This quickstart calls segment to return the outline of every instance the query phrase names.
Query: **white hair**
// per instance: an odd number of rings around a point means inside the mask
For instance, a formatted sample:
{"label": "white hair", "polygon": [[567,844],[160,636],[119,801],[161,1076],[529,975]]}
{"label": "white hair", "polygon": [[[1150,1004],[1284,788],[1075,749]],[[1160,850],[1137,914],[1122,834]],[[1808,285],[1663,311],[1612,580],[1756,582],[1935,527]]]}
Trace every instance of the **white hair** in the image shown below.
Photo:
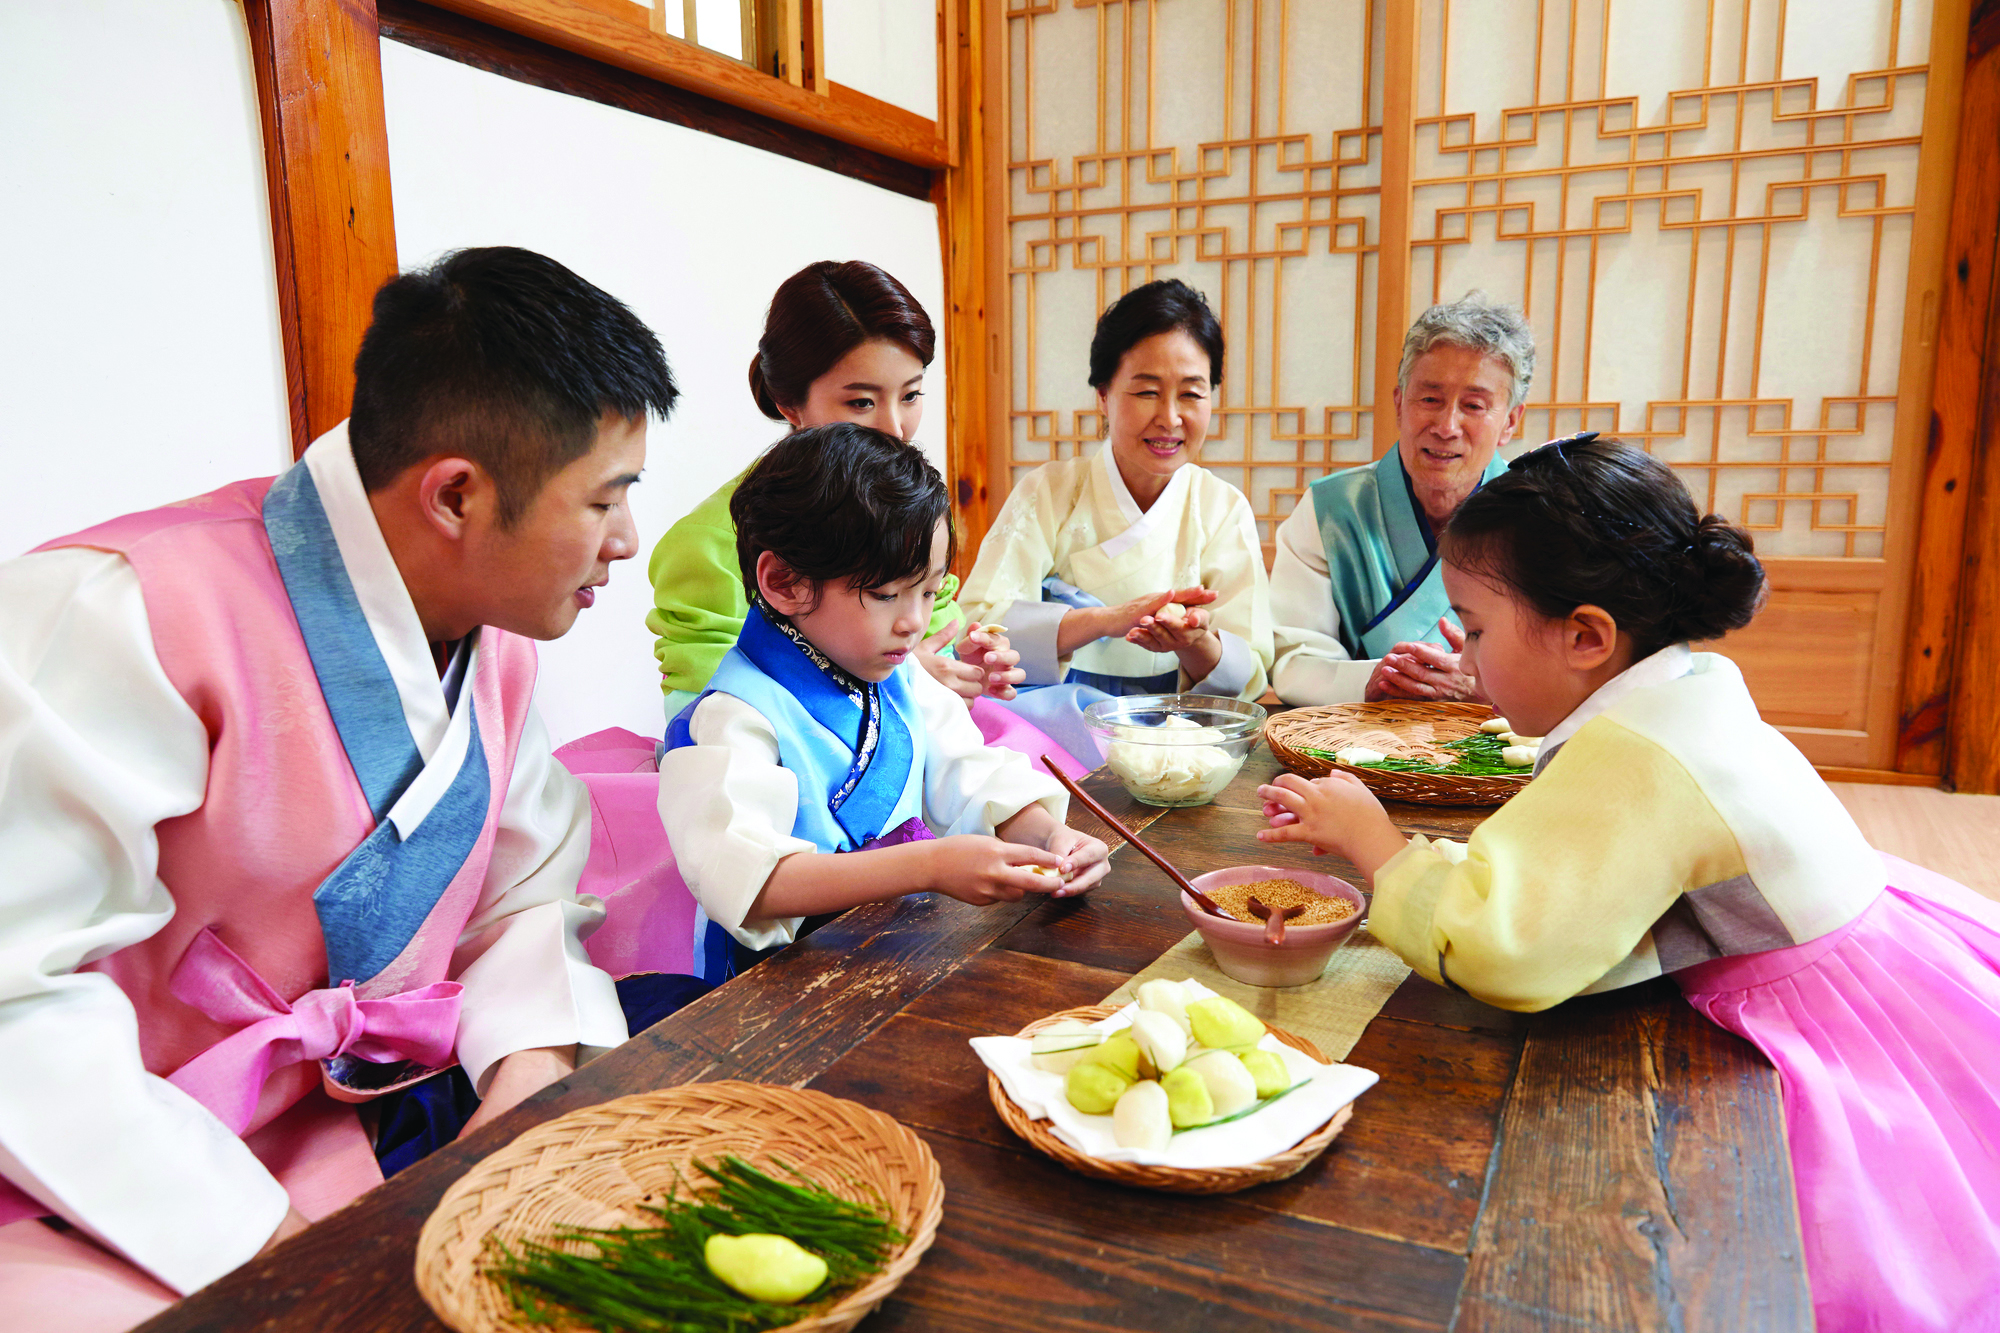
{"label": "white hair", "polygon": [[1482,291],[1471,291],[1457,301],[1430,306],[1409,328],[1403,346],[1397,381],[1399,390],[1406,391],[1413,365],[1419,357],[1439,346],[1461,347],[1498,360],[1507,368],[1512,380],[1509,408],[1518,407],[1525,401],[1533,376],[1536,355],[1531,331],[1525,316],[1517,307],[1490,302]]}

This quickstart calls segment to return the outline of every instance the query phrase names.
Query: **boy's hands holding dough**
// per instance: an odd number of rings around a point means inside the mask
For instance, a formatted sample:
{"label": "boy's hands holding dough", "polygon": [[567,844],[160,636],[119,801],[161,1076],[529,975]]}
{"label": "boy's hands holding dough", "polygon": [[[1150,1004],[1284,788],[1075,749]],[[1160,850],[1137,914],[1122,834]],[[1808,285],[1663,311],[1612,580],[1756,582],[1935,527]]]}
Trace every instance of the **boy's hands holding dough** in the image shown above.
{"label": "boy's hands holding dough", "polygon": [[1407,840],[1392,824],[1378,799],[1358,778],[1338,771],[1313,781],[1288,772],[1258,790],[1271,825],[1256,835],[1264,842],[1310,842],[1316,855],[1337,851],[1371,879],[1379,868],[1407,846]]}
{"label": "boy's hands holding dough", "polygon": [[998,700],[1010,700],[1017,696],[1014,686],[1026,679],[1026,672],[1017,666],[1021,655],[1011,647],[1003,626],[976,623],[957,645],[956,652],[959,662],[981,671],[983,692]]}

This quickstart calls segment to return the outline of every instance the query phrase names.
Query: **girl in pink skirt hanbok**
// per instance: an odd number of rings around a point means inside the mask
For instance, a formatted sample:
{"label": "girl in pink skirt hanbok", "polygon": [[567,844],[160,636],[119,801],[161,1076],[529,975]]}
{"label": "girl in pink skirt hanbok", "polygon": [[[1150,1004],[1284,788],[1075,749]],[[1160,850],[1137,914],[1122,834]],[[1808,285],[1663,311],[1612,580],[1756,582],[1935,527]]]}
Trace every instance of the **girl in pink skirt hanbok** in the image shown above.
{"label": "girl in pink skirt hanbok", "polygon": [[1312,782],[1290,774],[1263,788],[1272,841],[1305,841],[1345,855],[1374,880],[1370,928],[1424,976],[1504,1008],[1529,1012],[1666,973],[1706,1017],[1757,1045],[1779,1069],[1817,1323],[1823,1333],[2000,1330],[2000,906],[1939,875],[1874,851],[1806,759],[1759,715],[1732,661],[1687,647],[1746,625],[1762,604],[1766,583],[1747,534],[1717,515],[1700,516],[1670,469],[1640,450],[1585,434],[1531,450],[1465,502],[1441,538],[1445,583],[1468,636],[1463,660],[1516,733],[1542,735],[1533,781],[1461,845],[1399,834],[1368,790],[1343,772]]}

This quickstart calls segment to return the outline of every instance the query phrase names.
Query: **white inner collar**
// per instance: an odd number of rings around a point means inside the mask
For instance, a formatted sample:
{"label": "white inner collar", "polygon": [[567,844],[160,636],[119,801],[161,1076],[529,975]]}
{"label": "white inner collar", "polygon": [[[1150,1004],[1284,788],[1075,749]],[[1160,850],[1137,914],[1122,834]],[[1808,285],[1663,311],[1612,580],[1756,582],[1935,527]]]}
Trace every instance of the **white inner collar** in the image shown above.
{"label": "white inner collar", "polygon": [[1586,724],[1638,690],[1662,684],[1688,674],[1693,668],[1693,654],[1686,643],[1675,643],[1641,660],[1602,685],[1543,738],[1540,751],[1544,757],[1572,737]]}
{"label": "white inner collar", "polygon": [[1160,495],[1149,509],[1142,510],[1126,484],[1107,440],[1099,449],[1094,461],[1105,473],[1115,504],[1127,525],[1121,532],[1102,543],[1101,552],[1107,559],[1114,559],[1145,539],[1153,530],[1158,516],[1173,511],[1173,501],[1178,499],[1177,489],[1187,485],[1193,462],[1184,464],[1174,472]]}
{"label": "white inner collar", "polygon": [[309,470],[363,614],[395,684],[409,730],[423,760],[430,762],[444,738],[452,716],[445,690],[413,602],[377,524],[355,466],[345,420],[314,441],[299,462]]}

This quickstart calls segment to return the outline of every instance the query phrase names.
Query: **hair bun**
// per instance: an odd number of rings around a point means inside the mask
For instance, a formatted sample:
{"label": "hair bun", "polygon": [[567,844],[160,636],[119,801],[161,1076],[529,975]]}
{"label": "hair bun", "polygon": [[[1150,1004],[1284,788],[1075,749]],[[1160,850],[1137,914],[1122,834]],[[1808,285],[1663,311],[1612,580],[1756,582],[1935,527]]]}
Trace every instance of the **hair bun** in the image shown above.
{"label": "hair bun", "polygon": [[759,410],[767,417],[773,420],[784,420],[783,416],[770,393],[763,369],[763,356],[760,352],[753,355],[748,374],[749,386]]}
{"label": "hair bun", "polygon": [[1713,512],[1700,518],[1687,556],[1686,604],[1678,619],[1676,639],[1711,640],[1747,625],[1764,606],[1768,585],[1750,533]]}

